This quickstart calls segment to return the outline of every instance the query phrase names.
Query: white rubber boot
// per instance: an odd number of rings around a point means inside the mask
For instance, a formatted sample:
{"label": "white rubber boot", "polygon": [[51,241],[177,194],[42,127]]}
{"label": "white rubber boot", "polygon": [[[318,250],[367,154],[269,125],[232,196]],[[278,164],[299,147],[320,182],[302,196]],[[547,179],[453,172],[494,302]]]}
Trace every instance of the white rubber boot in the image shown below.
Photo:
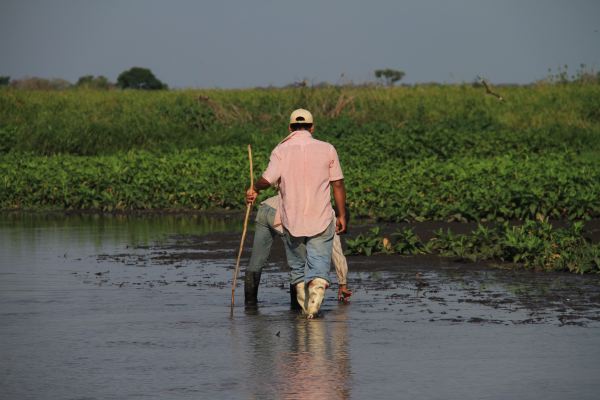
{"label": "white rubber boot", "polygon": [[298,303],[302,309],[303,314],[307,314],[306,293],[306,286],[304,282],[300,282],[295,286],[296,292],[296,298]]}
{"label": "white rubber boot", "polygon": [[306,311],[309,319],[316,317],[318,313],[324,298],[326,288],[329,286],[327,281],[321,278],[314,278],[308,285],[308,305]]}

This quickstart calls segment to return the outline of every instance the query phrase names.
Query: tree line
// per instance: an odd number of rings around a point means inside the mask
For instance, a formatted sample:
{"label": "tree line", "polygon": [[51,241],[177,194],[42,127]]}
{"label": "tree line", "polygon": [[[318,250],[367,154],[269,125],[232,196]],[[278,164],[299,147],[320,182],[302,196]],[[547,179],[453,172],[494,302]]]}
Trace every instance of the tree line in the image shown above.
{"label": "tree line", "polygon": [[168,85],[159,80],[149,68],[133,67],[119,74],[116,82],[112,82],[106,77],[102,75],[87,75],[81,76],[74,85],[63,79],[47,79],[34,77],[11,81],[10,76],[0,76],[0,86],[10,86],[23,89],[66,89],[73,86],[80,88],[101,89],[110,89],[114,88],[127,89],[152,90],[159,90],[168,89]]}
{"label": "tree line", "polygon": [[[9,86],[21,89],[56,90],[66,89],[72,87],[104,90],[113,88],[147,90],[168,90],[168,85],[159,80],[149,68],[133,67],[119,74],[116,82],[111,82],[106,76],[82,75],[74,85],[63,79],[47,79],[35,77],[31,77],[18,80],[11,80],[9,76],[0,76],[0,86]],[[600,72],[581,64],[579,69],[573,74],[568,74],[568,66],[559,67],[556,73],[549,69],[547,77],[538,82],[554,84],[578,83],[585,84],[600,84]],[[374,70],[374,75],[379,85],[391,87],[403,79],[406,74],[403,70],[387,68]],[[287,87],[322,87],[331,85],[325,82],[310,85],[306,79],[286,86]],[[475,86],[481,86],[481,77],[471,83]]]}
{"label": "tree line", "polygon": [[[149,68],[133,67],[122,72],[118,77],[116,82],[112,82],[106,77],[102,75],[82,75],[74,85],[68,81],[63,79],[47,79],[36,77],[32,77],[11,81],[10,76],[0,76],[0,86],[10,86],[22,89],[40,89],[44,90],[55,89],[60,90],[72,87],[96,89],[101,89],[105,90],[114,88],[127,89],[152,90],[159,90],[168,89],[168,85],[159,80]],[[393,86],[405,76],[405,72],[398,70],[388,68],[373,71],[375,76],[379,82],[388,86]],[[308,86],[308,82],[305,80],[300,84],[294,82],[293,87],[301,87]]]}

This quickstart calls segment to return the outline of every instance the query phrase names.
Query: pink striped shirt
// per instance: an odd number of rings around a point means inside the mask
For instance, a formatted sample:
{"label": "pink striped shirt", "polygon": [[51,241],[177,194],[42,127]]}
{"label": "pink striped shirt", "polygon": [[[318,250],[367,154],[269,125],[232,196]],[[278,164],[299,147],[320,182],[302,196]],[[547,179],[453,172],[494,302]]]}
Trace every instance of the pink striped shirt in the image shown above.
{"label": "pink striped shirt", "polygon": [[343,179],[343,175],[336,150],[331,144],[314,139],[309,131],[294,131],[272,151],[269,164],[262,176],[272,185],[279,181],[279,187],[281,198],[280,214],[283,226],[295,237],[314,236],[324,231],[332,221],[333,210],[331,206],[331,199],[330,182]]}

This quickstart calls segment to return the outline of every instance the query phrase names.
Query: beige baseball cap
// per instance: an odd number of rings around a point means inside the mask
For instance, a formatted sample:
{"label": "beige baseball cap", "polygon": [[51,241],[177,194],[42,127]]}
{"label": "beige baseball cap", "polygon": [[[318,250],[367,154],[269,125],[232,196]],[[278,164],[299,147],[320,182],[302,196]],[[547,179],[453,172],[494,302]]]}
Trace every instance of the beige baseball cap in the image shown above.
{"label": "beige baseball cap", "polygon": [[304,109],[296,109],[291,113],[290,120],[290,124],[302,123],[311,124],[313,123],[313,118],[312,114],[308,111]]}

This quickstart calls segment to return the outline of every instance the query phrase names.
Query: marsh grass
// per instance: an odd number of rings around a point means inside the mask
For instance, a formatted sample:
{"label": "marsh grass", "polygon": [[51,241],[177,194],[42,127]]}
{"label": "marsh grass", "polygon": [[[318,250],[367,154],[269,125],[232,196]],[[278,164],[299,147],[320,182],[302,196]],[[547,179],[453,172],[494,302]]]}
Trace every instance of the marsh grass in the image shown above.
{"label": "marsh grass", "polygon": [[574,84],[500,88],[506,100],[502,102],[469,85],[449,86],[420,86],[391,88],[369,87],[346,87],[228,90],[129,91],[79,89],[60,91],[37,91],[0,88],[0,131],[12,133],[10,145],[4,145],[2,152],[21,151],[44,155],[58,154],[97,155],[139,149],[161,152],[218,145],[242,145],[248,143],[269,149],[285,135],[289,112],[298,106],[310,109],[315,115],[317,134],[326,140],[339,144],[358,136],[375,134],[381,146],[396,141],[416,140],[433,149],[456,142],[455,151],[463,144],[468,148],[487,143],[489,139],[501,145],[497,151],[503,151],[507,146],[535,150],[542,148],[600,149],[600,85],[578,85]]}

